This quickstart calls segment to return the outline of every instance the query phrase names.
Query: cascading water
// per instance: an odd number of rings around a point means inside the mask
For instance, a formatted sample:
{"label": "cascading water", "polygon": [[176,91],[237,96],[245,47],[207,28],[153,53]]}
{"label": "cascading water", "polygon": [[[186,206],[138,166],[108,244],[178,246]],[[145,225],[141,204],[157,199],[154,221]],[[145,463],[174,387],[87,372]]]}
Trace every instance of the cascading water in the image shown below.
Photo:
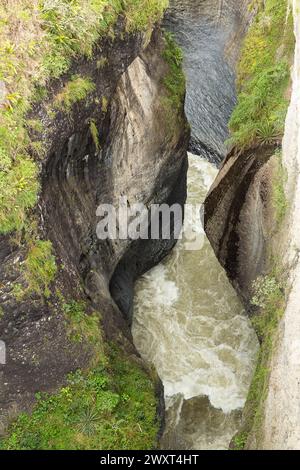
{"label": "cascading water", "polygon": [[[165,389],[167,416],[165,432],[160,445],[166,449],[219,449],[226,448],[240,423],[240,411],[244,404],[251,379],[257,351],[257,339],[234,291],[218,262],[208,241],[202,231],[203,241],[202,249],[195,251],[187,251],[184,240],[180,241],[171,255],[162,263],[137,281],[134,309],[133,335],[135,344],[144,359],[154,364],[163,382]],[[188,204],[198,204],[202,202],[216,174],[216,169],[212,164],[196,156],[189,154],[190,166],[188,178]],[[199,225],[189,228],[199,231]]]}
{"label": "cascading water", "polygon": [[[241,410],[245,402],[256,359],[258,342],[234,290],[231,286],[197,220],[187,219],[188,229],[198,232],[202,230],[203,243],[202,248],[195,251],[187,251],[185,241],[180,241],[174,251],[165,261],[141,278],[136,284],[134,305],[133,334],[135,345],[144,359],[154,364],[164,384],[167,414],[165,431],[160,446],[165,449],[225,449],[240,425]],[[186,112],[192,128],[191,149],[202,157],[189,154],[190,167],[188,177],[188,203],[198,205],[202,203],[217,173],[215,166],[207,161],[220,162],[226,151],[224,142],[228,135],[227,123],[235,101],[235,77],[234,66],[247,20],[249,0],[172,0],[164,25],[174,33],[184,52],[184,67],[187,78]]]}

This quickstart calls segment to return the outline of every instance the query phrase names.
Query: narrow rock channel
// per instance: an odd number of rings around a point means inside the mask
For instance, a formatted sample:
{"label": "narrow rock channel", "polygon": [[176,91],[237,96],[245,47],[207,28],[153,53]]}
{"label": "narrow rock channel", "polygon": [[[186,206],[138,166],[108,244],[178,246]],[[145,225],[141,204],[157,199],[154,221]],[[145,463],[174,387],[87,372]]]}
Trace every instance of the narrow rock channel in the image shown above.
{"label": "narrow rock channel", "polygon": [[[192,220],[186,220],[189,229],[201,235],[203,239],[200,250],[188,251],[184,240],[180,241],[174,251],[165,261],[141,278],[136,284],[134,305],[133,334],[135,345],[144,359],[154,364],[164,384],[166,404],[166,428],[160,444],[163,449],[226,449],[238,428],[256,360],[258,341],[239,300],[218,262],[199,222]],[[184,52],[184,65],[187,78],[186,112],[192,128],[191,149],[196,154],[189,154],[188,193],[187,203],[197,205],[202,203],[217,173],[215,165],[221,161],[225,153],[224,143],[228,134],[227,123],[235,101],[235,82],[234,63],[238,55],[238,46],[246,25],[245,1],[238,7],[232,2],[225,2],[223,11],[219,10],[220,1],[173,0],[165,21],[166,27],[174,33]]]}
{"label": "narrow rock channel", "polygon": [[[154,364],[164,384],[167,412],[166,429],[160,445],[166,449],[225,449],[239,426],[241,409],[245,401],[255,362],[258,345],[256,336],[231,285],[219,264],[207,239],[202,231],[203,243],[202,248],[196,251],[187,251],[184,239],[179,242],[175,250],[165,261],[141,278],[136,285],[134,311],[133,334],[135,344],[144,359]],[[204,200],[206,193],[216,174],[216,169],[212,164],[197,156],[190,154],[189,158],[190,166],[188,177],[188,203],[199,204]],[[201,231],[201,227],[193,225],[192,230]]]}

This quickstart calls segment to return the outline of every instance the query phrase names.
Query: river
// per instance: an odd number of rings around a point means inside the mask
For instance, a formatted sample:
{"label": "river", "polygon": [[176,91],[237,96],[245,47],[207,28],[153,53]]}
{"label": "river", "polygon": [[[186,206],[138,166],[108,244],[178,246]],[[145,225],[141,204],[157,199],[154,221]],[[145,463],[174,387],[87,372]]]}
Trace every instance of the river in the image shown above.
{"label": "river", "polygon": [[[202,230],[203,241],[202,248],[196,251],[187,251],[184,239],[180,241],[170,256],[162,263],[143,276],[137,283],[135,289],[134,318],[132,330],[135,344],[144,359],[154,364],[164,385],[167,413],[166,429],[160,445],[165,449],[226,449],[232,437],[239,427],[241,416],[241,410],[244,404],[255,364],[258,345],[257,339],[238,299]],[[217,170],[211,163],[194,155],[189,155],[190,167],[188,177],[188,204],[198,204],[203,201]],[[199,226],[193,228],[199,232]]]}
{"label": "river", "polygon": [[[169,257],[141,278],[135,285],[134,311],[132,331],[135,344],[142,357],[154,365],[164,385],[166,406],[166,422],[165,431],[160,444],[162,449],[226,449],[241,423],[241,412],[245,402],[255,365],[258,348],[257,338],[238,298],[216,258],[199,221],[188,218],[185,223],[187,228],[202,237],[202,242],[197,250],[189,251],[184,239],[180,241]],[[225,47],[232,38],[238,38],[241,33],[241,11],[232,0],[221,2],[217,0],[172,0],[164,25],[174,33],[184,52],[184,67],[187,79],[186,113],[192,128],[191,148],[199,155],[189,154],[188,192],[188,204],[198,205],[202,203],[218,171],[213,163],[219,163],[227,151],[224,142],[228,135],[227,123],[235,101],[235,74],[233,65],[237,55],[238,45],[234,44],[230,54]],[[220,3],[224,8],[219,11]]]}

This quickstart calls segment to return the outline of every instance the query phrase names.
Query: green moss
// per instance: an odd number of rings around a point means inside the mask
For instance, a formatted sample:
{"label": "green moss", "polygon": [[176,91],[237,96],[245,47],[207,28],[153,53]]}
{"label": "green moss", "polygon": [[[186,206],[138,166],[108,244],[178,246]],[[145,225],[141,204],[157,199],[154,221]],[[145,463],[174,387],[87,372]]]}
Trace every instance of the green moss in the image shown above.
{"label": "green moss", "polygon": [[168,72],[164,79],[164,85],[167,91],[167,95],[163,100],[166,110],[168,122],[178,121],[178,116],[181,115],[184,102],[185,92],[185,77],[182,68],[183,55],[181,49],[176,43],[172,34],[165,31],[165,48],[163,54],[163,56],[169,68]]}
{"label": "green moss", "polygon": [[87,77],[83,77],[76,75],[71,78],[64,86],[63,88],[55,98],[54,103],[54,107],[62,110],[68,112],[70,112],[74,104],[81,101],[85,100],[89,94],[95,90],[95,85],[91,79]]}
{"label": "green moss", "polygon": [[12,290],[12,294],[18,302],[22,301],[24,297],[26,294],[26,292],[22,284],[18,283],[14,283]]}
{"label": "green moss", "polygon": [[[153,23],[161,17],[164,8],[167,4],[167,0],[90,0],[55,0],[35,2],[29,2],[25,0],[15,0],[13,9],[9,2],[0,2],[0,81],[4,81],[7,92],[4,97],[4,101],[0,106],[0,234],[22,229],[26,215],[26,211],[35,205],[38,193],[38,168],[32,157],[32,153],[39,153],[41,147],[31,145],[28,134],[25,116],[31,108],[33,101],[43,99],[47,92],[47,85],[50,79],[57,78],[68,71],[72,62],[82,56],[92,58],[94,43],[106,35],[113,37],[113,27],[119,15],[124,15],[128,31],[144,30],[152,27]],[[68,111],[74,102],[85,98],[86,88],[75,86],[75,96],[66,90],[61,102]],[[55,119],[53,111],[51,115]]]}
{"label": "green moss", "polygon": [[86,373],[78,371],[69,376],[66,386],[54,395],[46,395],[38,394],[37,403],[32,413],[20,415],[15,423],[11,425],[8,436],[1,440],[0,449],[95,449],[99,450],[130,449],[150,449],[155,448],[158,430],[158,424],[156,418],[156,404],[154,387],[147,374],[132,360],[124,358],[119,350],[111,346],[106,355],[93,369]]}
{"label": "green moss", "polygon": [[46,297],[46,298],[50,296],[49,284],[54,280],[57,270],[55,258],[52,252],[52,246],[51,241],[37,240],[30,248],[26,259],[24,263],[24,276],[28,286],[27,292],[33,292]]}
{"label": "green moss", "polygon": [[267,0],[263,2],[259,2],[260,6],[257,16],[246,37],[239,66],[238,81],[239,92],[238,103],[232,115],[230,122],[231,136],[230,143],[240,149],[248,148],[255,144],[270,144],[278,141],[283,134],[285,118],[288,105],[286,93],[290,80],[290,68],[294,47],[293,19],[291,12],[287,17],[288,5],[287,0]]}

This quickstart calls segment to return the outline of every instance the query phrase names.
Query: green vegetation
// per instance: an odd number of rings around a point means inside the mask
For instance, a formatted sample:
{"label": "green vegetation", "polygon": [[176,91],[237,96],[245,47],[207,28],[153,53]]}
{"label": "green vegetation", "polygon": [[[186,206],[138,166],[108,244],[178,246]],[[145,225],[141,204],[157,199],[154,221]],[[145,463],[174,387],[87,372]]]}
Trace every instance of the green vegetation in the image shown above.
{"label": "green vegetation", "polygon": [[182,110],[185,93],[185,77],[182,68],[183,53],[175,41],[171,33],[165,32],[165,48],[163,54],[165,60],[169,67],[169,71],[164,79],[164,85],[167,91],[167,96],[164,100],[164,102],[169,119],[172,123],[175,117],[176,121]]}
{"label": "green vegetation", "polygon": [[[71,0],[51,0],[47,1],[9,0],[0,4],[0,80],[5,86],[5,95],[0,103],[0,234],[22,229],[26,216],[26,211],[35,205],[39,188],[38,179],[38,167],[31,157],[42,149],[42,144],[36,145],[33,151],[26,123],[26,116],[34,101],[41,99],[47,94],[47,86],[50,79],[57,78],[68,71],[72,62],[82,55],[91,59],[95,42],[105,35],[113,36],[113,26],[119,14],[125,16],[127,31],[148,30],[162,14],[168,0]],[[65,97],[66,107],[71,106],[73,99],[69,92]],[[82,88],[76,100],[83,99]]]}
{"label": "green vegetation", "polygon": [[90,130],[93,141],[96,148],[97,153],[98,152],[100,148],[99,133],[96,124],[94,120],[90,120]]}
{"label": "green vegetation", "polygon": [[88,77],[73,76],[70,81],[67,82],[63,88],[55,98],[54,103],[54,107],[65,111],[70,112],[74,104],[87,98],[88,94],[95,90],[95,85]]}
{"label": "green vegetation", "polygon": [[[19,230],[23,227],[25,220],[25,211],[35,205],[39,184],[37,180],[37,166],[29,157],[22,148],[23,142],[19,140],[18,131],[11,130],[10,138],[8,135],[9,131],[0,126],[0,233],[8,233],[15,229]],[[11,155],[16,154],[16,157],[12,159],[7,152],[7,148],[11,149]]]}
{"label": "green vegetation", "polygon": [[248,434],[244,432],[238,434],[233,438],[233,442],[234,450],[243,450],[245,447],[247,441],[248,435]]}
{"label": "green vegetation", "polygon": [[123,353],[111,346],[107,354],[93,369],[86,373],[79,371],[69,375],[67,383],[56,395],[37,395],[37,403],[31,415],[22,413],[9,429],[9,436],[0,441],[0,449],[15,449],[20,450],[35,449],[95,449],[99,450],[130,449],[148,449],[155,448],[158,430],[158,424],[156,418],[156,403],[154,387],[148,376],[133,360],[125,359]]}
{"label": "green vegetation", "polygon": [[108,107],[108,100],[106,96],[104,96],[103,95],[101,104],[102,110],[103,113],[107,113]]}
{"label": "green vegetation", "polygon": [[284,188],[285,178],[285,173],[282,164],[282,155],[281,151],[277,151],[275,155],[276,157],[276,164],[275,173],[273,179],[273,185],[272,187],[273,191],[272,198],[273,204],[275,211],[275,215],[277,226],[279,228],[284,219],[287,212],[288,206],[288,202],[286,197]]}
{"label": "green vegetation", "polygon": [[55,258],[52,252],[52,246],[51,241],[37,240],[30,248],[26,259],[24,263],[24,276],[28,286],[27,291],[29,293],[33,292],[46,297],[47,299],[50,295],[49,285],[54,280],[57,270]]}
{"label": "green vegetation", "polygon": [[[279,148],[283,134],[288,102],[288,90],[290,82],[290,68],[292,63],[295,43],[292,15],[287,0],[255,0],[250,7],[258,7],[258,13],[246,37],[241,57],[238,74],[238,84],[239,92],[238,103],[234,111],[230,122],[231,136],[230,143],[241,152],[258,145],[272,145]],[[252,303],[255,310],[252,317],[252,322],[261,343],[257,366],[249,392],[244,412],[244,421],[241,431],[233,440],[233,444],[236,449],[242,449],[246,446],[249,436],[260,442],[265,399],[267,394],[270,370],[270,363],[275,346],[277,329],[285,308],[285,287],[280,270],[271,259],[269,274],[254,281]],[[288,207],[284,189],[285,177],[281,157],[281,152],[278,148],[273,157],[272,191],[271,200],[274,208],[275,234],[282,223]]]}
{"label": "green vegetation", "polygon": [[98,314],[94,312],[90,315],[87,314],[87,306],[85,302],[76,301],[72,301],[68,303],[64,303],[62,307],[67,319],[67,329],[69,337],[72,341],[82,343],[87,342],[91,344],[96,346],[101,344],[101,333],[99,327],[99,323],[100,319]]}
{"label": "green vegetation", "polygon": [[239,68],[238,81],[239,92],[238,103],[231,117],[230,126],[232,134],[230,143],[240,149],[246,149],[256,144],[271,144],[279,140],[283,134],[284,125],[288,104],[288,99],[286,94],[290,80],[290,68],[294,47],[293,19],[291,12],[287,17],[288,5],[287,0],[267,0],[258,2],[259,6],[259,12],[247,35],[242,52]]}
{"label": "green vegetation", "polygon": [[127,2],[126,14],[127,24],[127,31],[146,30],[152,28],[153,22],[157,21],[161,18],[164,11],[168,6],[169,0],[131,0]]}
{"label": "green vegetation", "polygon": [[257,366],[254,375],[247,399],[246,406],[244,412],[244,424],[240,434],[235,437],[233,442],[237,450],[243,449],[247,441],[250,432],[255,434],[258,440],[263,417],[263,407],[267,392],[270,370],[270,362],[274,347],[274,343],[279,322],[283,315],[285,306],[285,297],[283,284],[280,280],[279,274],[275,272],[270,275],[258,278],[253,285],[254,294],[252,300],[252,304],[260,310],[252,316],[252,322],[261,343]]}

